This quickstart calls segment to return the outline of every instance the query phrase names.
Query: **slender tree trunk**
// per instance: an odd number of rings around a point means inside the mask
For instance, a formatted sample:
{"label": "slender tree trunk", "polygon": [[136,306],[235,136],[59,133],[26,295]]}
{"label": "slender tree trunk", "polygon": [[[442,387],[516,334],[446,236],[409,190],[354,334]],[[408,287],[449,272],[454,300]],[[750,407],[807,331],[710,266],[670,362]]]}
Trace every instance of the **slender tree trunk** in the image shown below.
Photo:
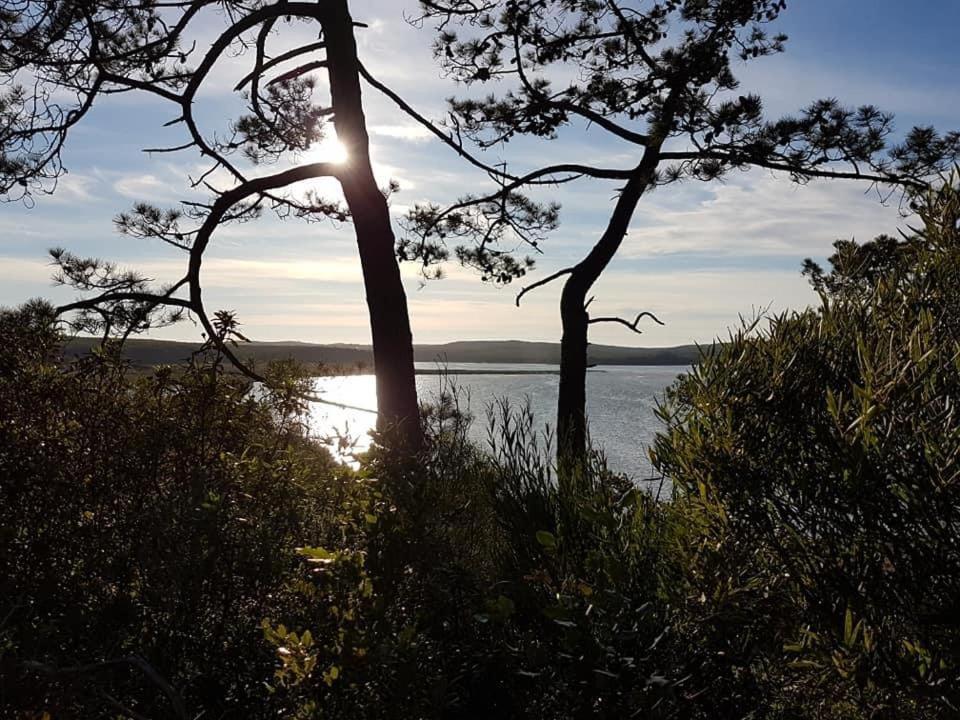
{"label": "slender tree trunk", "polygon": [[408,451],[416,451],[422,443],[415,379],[412,338],[406,297],[395,252],[395,242],[386,198],[378,186],[372,170],[369,153],[369,142],[362,105],[356,43],[346,0],[327,0],[329,4],[324,29],[335,126],[339,140],[345,146],[348,156],[341,184],[355,227],[371,327],[378,402],[378,427],[390,444]]}
{"label": "slender tree trunk", "polygon": [[646,150],[642,160],[621,192],[606,230],[588,255],[573,268],[564,285],[561,297],[561,315],[562,327],[560,379],[557,412],[557,460],[561,476],[568,475],[583,462],[586,456],[587,423],[586,418],[586,381],[589,317],[585,307],[589,291],[619,249],[639,200],[652,181],[658,158],[658,148]]}
{"label": "slender tree trunk", "polygon": [[588,315],[584,307],[589,285],[581,288],[581,282],[586,277],[582,273],[576,282],[572,273],[564,285],[561,300],[561,311],[562,329],[559,389],[557,411],[557,461],[562,475],[567,475],[566,469],[579,463],[586,454],[586,381],[588,342]]}

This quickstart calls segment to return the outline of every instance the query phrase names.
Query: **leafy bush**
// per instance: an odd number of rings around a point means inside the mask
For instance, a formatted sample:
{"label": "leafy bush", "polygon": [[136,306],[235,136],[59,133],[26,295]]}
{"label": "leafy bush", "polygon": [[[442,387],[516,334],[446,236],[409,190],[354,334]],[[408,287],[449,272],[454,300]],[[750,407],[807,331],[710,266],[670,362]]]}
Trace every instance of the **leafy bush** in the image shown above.
{"label": "leafy bush", "polygon": [[[374,589],[374,601],[364,610],[365,644],[363,656],[346,658],[336,681],[319,673],[301,673],[297,679],[302,706],[325,717],[598,718],[646,711],[648,717],[675,717],[684,674],[668,653],[665,592],[669,525],[663,519],[669,509],[606,470],[598,456],[580,477],[557,483],[535,432],[531,411],[500,404],[491,420],[490,447],[483,451],[467,442],[465,419],[451,403],[427,412],[428,453],[413,464],[376,453],[361,472],[377,477],[384,495],[379,516],[368,532],[365,569]],[[302,610],[317,613],[317,622],[301,621],[309,629],[321,625],[325,609],[305,597]]]}
{"label": "leafy bush", "polygon": [[466,420],[452,401],[425,413],[429,446],[424,458],[398,458],[376,450],[357,473],[333,464],[323,447],[309,440],[301,423],[301,378],[293,367],[274,368],[275,392],[262,392],[223,370],[215,352],[199,355],[186,367],[133,374],[109,347],[90,359],[62,358],[62,339],[50,329],[50,308],[39,304],[1,313],[0,436],[0,706],[7,715],[193,717],[202,711],[217,717],[525,717],[609,717],[662,702],[673,689],[670,673],[651,660],[664,634],[665,604],[658,598],[662,508],[605,469],[599,459],[578,478],[558,487],[537,443],[530,414],[503,407],[490,452],[475,448],[466,439]]}
{"label": "leafy bush", "polygon": [[960,328],[956,287],[960,286],[960,190],[950,181],[941,190],[914,201],[923,225],[901,243],[885,237],[868,244],[838,243],[829,274],[809,262],[806,271],[823,300],[819,308],[775,317],[764,329],[754,322],[707,351],[698,365],[671,389],[661,412],[668,430],[656,440],[654,459],[678,488],[677,511],[686,514],[682,561],[689,575],[688,629],[709,651],[703,660],[714,681],[703,701],[722,704],[731,717],[756,711],[757,698],[786,717],[948,717],[960,711],[960,466]]}
{"label": "leafy bush", "polygon": [[110,347],[91,358],[65,359],[47,307],[36,303],[0,317],[0,715],[91,717],[489,718],[935,718],[956,716],[960,683],[960,471],[960,327],[956,287],[960,286],[960,190],[951,184],[916,202],[924,226],[902,242],[838,243],[829,273],[810,262],[805,270],[823,300],[819,308],[749,325],[715,347],[667,393],[653,459],[676,487],[672,501],[660,502],[609,471],[600,456],[557,478],[527,408],[492,407],[488,448],[472,446],[454,395],[424,413],[427,445],[421,457],[398,457],[375,447],[356,472],[336,465],[302,425],[304,376],[292,365],[272,368],[273,391],[260,390],[223,370],[216,352],[201,353],[187,367],[132,374]]}
{"label": "leafy bush", "polygon": [[198,355],[188,367],[135,376],[110,351],[75,361],[60,356],[61,338],[49,328],[49,308],[37,303],[0,316],[0,571],[0,714],[28,717],[46,712],[53,717],[114,717],[118,714],[192,718],[203,709],[212,716],[265,717],[276,657],[259,628],[264,618],[295,615],[304,566],[294,548],[304,545],[344,544],[365,489],[340,477],[326,450],[304,439],[294,392],[301,379],[282,368],[274,370],[279,392],[258,393],[247,383],[222,371],[217,355]]}

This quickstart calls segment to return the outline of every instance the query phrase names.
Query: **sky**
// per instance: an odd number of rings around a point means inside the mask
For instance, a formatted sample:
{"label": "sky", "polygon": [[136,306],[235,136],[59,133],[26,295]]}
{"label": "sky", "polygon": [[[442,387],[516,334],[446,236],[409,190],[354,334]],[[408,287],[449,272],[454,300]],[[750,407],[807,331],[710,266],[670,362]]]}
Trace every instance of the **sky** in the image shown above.
{"label": "sky", "polygon": [[[631,316],[640,311],[653,311],[666,325],[645,324],[640,337],[617,325],[596,325],[591,331],[591,343],[655,347],[710,341],[757,312],[804,308],[816,299],[799,272],[804,258],[824,259],[837,238],[867,239],[908,226],[895,203],[884,207],[865,185],[827,180],[800,186],[767,171],[750,171],[710,183],[690,182],[661,188],[642,199],[621,250],[595,288],[592,314]],[[38,296],[60,303],[76,297],[72,290],[52,286],[47,248],[61,246],[80,255],[102,257],[161,281],[180,278],[186,260],[163,243],[127,238],[114,232],[113,218],[139,200],[171,208],[188,195],[186,177],[204,167],[196,153],[144,155],[143,147],[178,144],[177,129],[161,130],[171,109],[138,93],[102,98],[69,138],[63,159],[69,171],[52,196],[38,196],[32,208],[14,203],[0,205],[0,307]],[[896,114],[899,133],[916,124],[932,124],[942,130],[960,128],[960,59],[955,51],[955,29],[960,23],[960,1],[930,0],[909,5],[898,0],[792,0],[777,27],[790,36],[785,54],[734,66],[745,91],[759,92],[770,118],[796,111],[819,97],[836,97],[848,104],[871,103]],[[205,260],[204,285],[207,308],[235,310],[246,335],[254,340],[369,343],[369,327],[352,226],[278,219],[267,215],[255,222],[225,227],[216,233]],[[560,340],[559,282],[527,294],[520,309],[513,302],[519,287],[576,262],[599,236],[615,200],[616,183],[589,180],[548,190],[539,197],[561,203],[561,225],[542,246],[535,270],[518,284],[500,288],[483,282],[474,272],[449,264],[444,279],[424,283],[415,264],[402,265],[416,343],[490,339]],[[418,201],[451,202],[461,193],[489,191],[489,180],[425,132],[369,86],[364,95],[375,172],[383,185],[394,178],[401,190],[390,199],[395,219]],[[409,0],[353,0],[352,15],[370,27],[357,30],[361,59],[371,71],[430,119],[443,118],[445,100],[459,89],[442,76],[430,50],[432,32],[405,22],[417,9]],[[554,140],[510,143],[485,153],[487,163],[506,162],[516,172],[561,160],[633,166],[637,149],[577,125]],[[239,106],[229,90],[251,60],[230,57],[204,87],[199,114],[208,133],[222,132]],[[154,333],[154,337],[197,340],[201,329],[189,321]],[[300,161],[326,160],[335,147],[329,142],[309,151]],[[321,182],[318,190],[336,193]]]}

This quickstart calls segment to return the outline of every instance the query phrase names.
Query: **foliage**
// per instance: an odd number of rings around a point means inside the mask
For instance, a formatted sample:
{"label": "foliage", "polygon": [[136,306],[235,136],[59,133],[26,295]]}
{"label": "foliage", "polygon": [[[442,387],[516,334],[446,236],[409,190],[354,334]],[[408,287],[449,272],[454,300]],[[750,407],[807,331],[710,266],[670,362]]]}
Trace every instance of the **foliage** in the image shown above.
{"label": "foliage", "polygon": [[49,712],[52,717],[113,717],[119,712],[178,718],[177,706],[228,716],[259,717],[269,698],[264,686],[274,670],[274,655],[260,637],[263,618],[290,614],[301,572],[295,546],[343,543],[352,519],[351,501],[363,488],[342,480],[323,447],[304,441],[296,392],[301,381],[285,367],[272,370],[276,391],[257,394],[247,381],[223,372],[218,354],[201,353],[182,372],[163,367],[150,375],[130,375],[109,346],[95,356],[73,360],[59,356],[61,339],[49,329],[52,308],[38,304],[0,314],[0,333],[4,347],[0,368],[0,687],[0,715]]}
{"label": "foliage", "polygon": [[358,473],[333,465],[323,448],[306,438],[300,418],[302,379],[291,366],[271,370],[271,392],[255,391],[245,380],[223,372],[214,344],[184,369],[161,368],[153,374],[129,373],[113,346],[81,360],[61,357],[62,338],[48,329],[53,309],[39,304],[0,314],[4,346],[0,384],[0,509],[3,606],[0,610],[0,705],[4,713],[94,717],[193,717],[203,712],[220,717],[487,717],[494,711],[513,717],[613,716],[629,707],[649,707],[672,692],[671,678],[649,659],[663,636],[664,605],[656,591],[662,508],[604,470],[598,457],[576,492],[559,492],[533,432],[531,415],[502,408],[490,453],[470,445],[455,395],[423,416],[431,445],[417,462],[380,448]]}
{"label": "foliage", "polygon": [[366,568],[376,593],[366,621],[368,645],[363,657],[344,664],[337,682],[317,672],[299,675],[305,700],[322,717],[527,717],[534,718],[619,717],[647,709],[652,717],[674,717],[684,673],[668,664],[665,596],[659,589],[666,574],[667,508],[607,471],[598,457],[577,481],[578,488],[559,489],[536,434],[531,412],[504,404],[492,411],[489,449],[484,452],[468,444],[455,396],[428,414],[429,455],[404,471],[395,458],[383,454],[373,457],[367,469],[381,479],[385,509],[370,530]]}
{"label": "foliage", "polygon": [[[706,352],[700,363],[672,389],[661,411],[669,430],[657,440],[654,458],[678,487],[678,507],[690,515],[689,527],[701,526],[686,544],[696,634],[712,652],[717,684],[705,698],[736,697],[721,685],[747,673],[762,695],[782,703],[786,717],[943,717],[956,712],[960,701],[960,638],[956,623],[960,593],[958,461],[960,427],[954,410],[960,391],[960,338],[955,287],[960,276],[960,193],[954,180],[915,201],[922,226],[899,243],[884,236],[866,245],[838,242],[829,274],[808,261],[806,271],[823,299],[818,309],[775,317],[764,330],[753,322]],[[730,707],[730,715],[746,712],[743,704]]]}
{"label": "foliage", "polygon": [[215,341],[184,369],[129,374],[114,345],[82,359],[63,358],[52,308],[39,303],[0,313],[0,710],[12,716],[322,718],[767,718],[780,720],[950,717],[956,714],[960,641],[955,620],[960,589],[957,392],[960,387],[960,326],[955,289],[960,279],[960,191],[954,181],[914,201],[922,226],[899,242],[883,236],[871,244],[837,243],[829,272],[808,261],[805,271],[823,299],[819,308],[749,324],[706,354],[670,391],[660,412],[667,424],[652,454],[677,489],[673,500],[659,501],[608,470],[599,454],[559,478],[548,459],[552,438],[538,435],[531,411],[502,403],[490,408],[488,447],[471,445],[455,391],[422,414],[427,442],[419,457],[377,445],[356,471],[335,465],[302,424],[304,375],[292,364],[272,367],[268,392],[223,371],[218,350],[233,327],[224,315]]}
{"label": "foliage", "polygon": [[[435,25],[434,55],[444,72],[464,87],[465,95],[449,99],[449,141],[463,154],[464,139],[484,150],[524,137],[555,139],[567,128],[581,123],[623,145],[628,161],[620,169],[561,157],[543,167],[513,175],[505,165],[485,168],[500,188],[488,196],[466,195],[447,209],[432,205],[415,207],[408,216],[404,258],[416,257],[425,265],[447,260],[446,242],[466,242],[457,253],[496,259],[512,245],[526,244],[537,251],[543,233],[556,227],[556,206],[539,206],[529,199],[515,209],[509,204],[539,186],[587,178],[622,181],[641,176],[646,187],[691,179],[711,181],[740,168],[763,167],[784,172],[800,183],[818,177],[842,177],[919,187],[960,154],[960,132],[939,133],[929,127],[914,127],[899,144],[891,144],[893,116],[871,105],[849,108],[833,98],[812,102],[795,115],[766,119],[761,96],[741,89],[735,66],[784,52],[788,38],[774,27],[788,5],[782,0],[668,0],[639,7],[634,3],[587,0],[421,0],[421,22]],[[542,232],[529,232],[531,210],[547,211],[549,207],[553,222],[532,224]],[[470,222],[474,215],[496,219],[497,232],[490,232],[490,223]],[[484,279],[508,280],[480,265]]]}

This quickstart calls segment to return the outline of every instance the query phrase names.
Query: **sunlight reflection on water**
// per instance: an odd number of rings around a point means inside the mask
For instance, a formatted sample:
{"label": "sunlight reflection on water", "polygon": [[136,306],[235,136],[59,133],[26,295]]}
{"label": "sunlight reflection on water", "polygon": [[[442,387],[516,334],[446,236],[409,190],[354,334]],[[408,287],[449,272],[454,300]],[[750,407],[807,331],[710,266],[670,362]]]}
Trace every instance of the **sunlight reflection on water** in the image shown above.
{"label": "sunlight reflection on water", "polygon": [[[646,451],[661,424],[654,414],[655,404],[668,384],[687,368],[680,366],[606,366],[588,372],[588,412],[593,439],[604,451],[612,469],[625,473],[636,479],[650,477],[652,471]],[[451,384],[466,395],[468,406],[474,417],[469,433],[474,441],[485,447],[487,438],[486,407],[495,398],[505,397],[518,406],[528,399],[540,427],[553,426],[557,391],[557,367],[545,365],[511,365],[495,366],[463,363],[447,365],[448,376],[417,375],[417,386],[421,402],[435,402],[441,390],[449,390]],[[310,420],[313,433],[333,443],[333,450],[340,460],[353,464],[352,454],[367,450],[371,444],[370,432],[375,426],[375,414],[320,404],[312,404]],[[359,407],[376,408],[375,378],[372,374],[354,376],[316,378],[316,390],[329,400]],[[457,374],[457,370],[519,371],[525,374]],[[351,438],[351,443],[338,446],[337,434]],[[435,363],[417,363],[420,369],[437,369]]]}
{"label": "sunlight reflection on water", "polygon": [[[319,403],[311,403],[310,424],[313,431],[326,442],[331,445],[331,449],[340,461],[354,464],[352,454],[366,452],[371,444],[370,432],[375,428],[376,414]],[[328,401],[376,410],[377,406],[375,377],[371,375],[348,376],[315,378],[315,392]]]}

